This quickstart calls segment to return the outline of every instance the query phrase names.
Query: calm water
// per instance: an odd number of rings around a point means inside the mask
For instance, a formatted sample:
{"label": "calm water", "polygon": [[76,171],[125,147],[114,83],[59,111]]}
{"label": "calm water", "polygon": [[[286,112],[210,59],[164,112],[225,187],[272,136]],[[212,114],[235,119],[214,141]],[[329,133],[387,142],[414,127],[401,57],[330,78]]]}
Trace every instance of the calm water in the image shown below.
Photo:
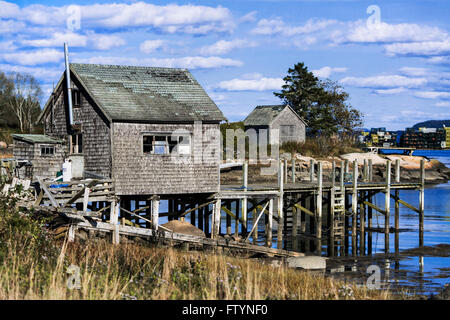
{"label": "calm water", "polygon": [[[329,260],[327,272],[339,278],[347,278],[364,284],[369,276],[366,272],[368,265],[377,264],[381,269],[382,274],[381,278],[383,287],[389,287],[394,290],[405,288],[410,292],[428,295],[438,293],[445,284],[450,283],[450,257],[419,255],[411,254],[385,259],[384,233],[372,233],[372,255],[354,258],[348,257],[333,259]],[[426,187],[425,193],[424,246],[433,246],[441,244],[450,244],[450,183]],[[399,233],[399,252],[419,247],[419,238],[418,231],[419,221],[418,214],[400,205],[400,228],[409,230]],[[416,207],[419,207],[419,192],[406,190],[400,192],[400,198]],[[450,154],[439,152],[422,152],[421,155],[436,159],[450,167]],[[373,211],[373,227],[384,228],[384,216]],[[385,200],[383,194],[378,194],[374,203],[383,209]],[[393,255],[395,251],[395,234],[390,233],[390,251]],[[221,228],[222,232],[226,230],[225,219],[226,214],[222,211]],[[394,226],[394,216],[393,211],[394,203],[391,198],[391,218],[390,225]],[[264,219],[260,220],[259,226],[260,236],[264,234]],[[161,201],[161,212],[167,211],[167,201]],[[160,218],[159,224],[167,223],[167,218]],[[231,227],[234,234],[234,220]],[[251,218],[248,225],[252,225]],[[260,238],[261,244],[265,240]],[[272,247],[276,247],[275,241]],[[188,216],[186,221],[190,221]]]}
{"label": "calm water", "polygon": [[[419,238],[418,233],[419,221],[418,214],[400,204],[400,229],[405,228],[410,230],[399,233],[399,258],[385,259],[384,254],[384,233],[374,233],[372,237],[373,255],[369,257],[361,257],[353,260],[349,258],[344,262],[334,258],[332,262],[333,270],[327,271],[346,270],[342,274],[337,273],[336,277],[346,277],[360,280],[362,284],[369,275],[365,272],[369,264],[376,264],[381,267],[383,284],[395,290],[405,288],[411,292],[428,295],[438,293],[446,283],[450,283],[450,257],[444,257],[437,254],[431,255],[405,254],[405,250],[419,247]],[[450,244],[450,183],[426,187],[425,193],[424,242],[424,246],[435,246],[441,244]],[[414,190],[400,191],[400,198],[416,207],[419,205],[419,193]],[[450,167],[450,156],[440,157],[441,153],[428,152],[422,155],[436,159]],[[374,212],[373,221],[374,227],[384,227],[384,215]],[[374,203],[383,209],[385,199],[383,194],[378,194]],[[395,253],[395,234],[390,233],[390,253]],[[390,226],[394,226],[394,215],[391,211]],[[391,210],[395,202],[391,198]]]}

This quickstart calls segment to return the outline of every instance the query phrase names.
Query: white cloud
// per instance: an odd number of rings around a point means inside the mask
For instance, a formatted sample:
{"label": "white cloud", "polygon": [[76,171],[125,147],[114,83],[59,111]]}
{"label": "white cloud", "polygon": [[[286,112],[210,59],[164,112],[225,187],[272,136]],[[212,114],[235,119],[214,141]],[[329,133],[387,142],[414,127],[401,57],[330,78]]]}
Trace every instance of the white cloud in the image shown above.
{"label": "white cloud", "polygon": [[400,72],[405,75],[410,76],[414,76],[418,77],[427,76],[430,74],[430,70],[426,68],[410,67],[402,67],[401,69],[400,67]]}
{"label": "white cloud", "polygon": [[341,67],[332,67],[326,66],[319,69],[310,71],[313,72],[316,77],[323,78],[329,78],[332,73],[342,73],[347,71],[347,68]]}
{"label": "white cloud", "polygon": [[398,94],[406,91],[406,89],[402,87],[398,87],[400,88],[387,89],[383,89],[375,90],[376,95],[377,94],[384,95]]}
{"label": "white cloud", "polygon": [[24,40],[21,42],[24,46],[39,47],[59,47],[63,46],[64,42],[68,42],[71,47],[84,47],[87,45],[88,39],[85,35],[82,35],[70,32],[71,33],[66,33],[56,32],[49,38],[42,39]]}
{"label": "white cloud", "polygon": [[16,20],[0,20],[0,33],[2,34],[15,33],[23,31],[26,29],[26,24],[22,22],[14,21]]}
{"label": "white cloud", "polygon": [[55,63],[61,61],[63,58],[63,50],[46,49],[41,50],[29,51],[23,51],[11,53],[0,54],[0,59],[10,63],[21,65],[37,65],[47,63]]}
{"label": "white cloud", "polygon": [[17,48],[13,41],[6,41],[4,42],[0,42],[0,52],[2,52],[15,51]]}
{"label": "white cloud", "polygon": [[257,11],[252,11],[247,14],[241,17],[239,20],[240,23],[248,22],[252,22],[256,21],[256,17]]}
{"label": "white cloud", "polygon": [[450,102],[446,101],[442,101],[437,103],[436,102],[435,106],[440,107],[450,107]]}
{"label": "white cloud", "polygon": [[126,44],[126,41],[122,38],[116,35],[91,34],[93,35],[89,36],[91,42],[94,48],[100,50],[107,50],[111,49],[115,47],[120,47]]}
{"label": "white cloud", "polygon": [[286,36],[290,36],[313,33],[322,30],[331,25],[336,23],[336,20],[330,20],[313,18],[306,21],[304,25],[298,26],[287,26],[281,18],[277,18],[273,19],[262,19],[258,22],[256,27],[249,32],[257,35],[269,35],[280,34]]}
{"label": "white cloud", "polygon": [[140,51],[147,54],[155,51],[163,47],[163,45],[167,42],[164,40],[147,40],[143,42],[142,42],[140,46]]}
{"label": "white cloud", "polygon": [[450,98],[450,92],[432,91],[419,91],[414,93],[415,96],[420,98],[427,99],[439,99],[437,98],[445,99]]}
{"label": "white cloud", "polygon": [[[132,27],[154,27],[170,33],[179,32],[202,34],[215,31],[226,32],[233,30],[235,26],[231,12],[226,8],[219,6],[215,7],[195,5],[178,5],[174,4],[158,5],[142,2],[135,2],[129,4],[123,3],[95,4],[77,7],[81,10],[81,27],[125,28]],[[33,4],[22,8],[7,2],[0,2],[0,17],[27,22],[35,25],[58,26],[65,26],[67,20],[72,14],[67,10],[69,6],[50,6]]]}
{"label": "white cloud", "polygon": [[200,54],[205,55],[218,55],[225,54],[229,52],[234,49],[238,48],[255,47],[258,45],[256,42],[242,39],[235,39],[230,41],[224,40],[220,40],[211,45],[200,48]]}
{"label": "white cloud", "polygon": [[387,54],[392,56],[397,55],[407,55],[430,56],[435,56],[439,55],[450,54],[450,39],[446,39],[441,41],[426,41],[422,42],[402,43],[395,43],[384,46]]}
{"label": "white cloud", "polygon": [[441,40],[449,36],[446,32],[436,27],[431,27],[423,25],[405,23],[399,24],[390,24],[383,22],[375,24],[367,25],[366,21],[361,20],[349,23],[349,30],[335,39],[335,42],[366,43],[382,43],[405,42],[411,42]]}
{"label": "white cloud", "polygon": [[398,75],[378,75],[380,76],[364,77],[347,77],[340,80],[341,84],[349,85],[357,87],[374,88],[380,88],[413,87],[417,87],[425,85],[427,83],[427,79],[423,78],[411,78]]}
{"label": "white cloud", "polygon": [[52,79],[56,82],[62,74],[63,71],[53,68],[49,68],[31,67],[15,65],[7,64],[0,64],[0,70],[7,72],[12,72],[25,73],[30,74],[36,78],[47,82]]}
{"label": "white cloud", "polygon": [[101,34],[97,34],[93,32],[89,32],[85,35],[70,32],[66,33],[56,32],[49,38],[43,39],[23,40],[21,41],[22,45],[26,46],[37,47],[62,47],[65,41],[68,43],[69,47],[85,47],[90,44],[94,49],[103,50],[108,50],[112,48],[121,46],[125,44],[125,40],[118,36],[110,34],[108,35]]}
{"label": "white cloud", "polygon": [[171,58],[142,58],[144,59],[129,57],[119,57],[97,56],[96,57],[84,58],[73,58],[73,62],[96,64],[126,65],[145,66],[170,67],[174,68],[203,69],[226,67],[238,67],[243,65],[242,61],[217,57],[201,57],[195,56],[191,57]]}
{"label": "white cloud", "polygon": [[275,90],[279,90],[284,83],[284,81],[280,78],[269,78],[263,77],[260,75],[256,75],[259,77],[252,79],[242,79],[236,78],[231,80],[225,81],[220,82],[216,87],[222,89],[229,91],[258,91]]}

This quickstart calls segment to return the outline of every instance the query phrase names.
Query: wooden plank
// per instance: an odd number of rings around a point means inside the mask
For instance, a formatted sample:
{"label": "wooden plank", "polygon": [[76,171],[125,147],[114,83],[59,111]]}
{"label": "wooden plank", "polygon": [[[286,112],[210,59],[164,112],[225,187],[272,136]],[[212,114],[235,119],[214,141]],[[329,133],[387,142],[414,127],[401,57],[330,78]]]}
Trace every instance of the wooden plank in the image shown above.
{"label": "wooden plank", "polygon": [[36,176],[37,179],[39,183],[41,188],[45,193],[49,199],[51,203],[54,207],[59,207],[59,205],[58,203],[53,196],[51,192],[50,192],[45,184],[40,177]]}
{"label": "wooden plank", "polygon": [[84,194],[86,188],[89,188],[96,184],[98,182],[95,180],[93,180],[82,189],[75,194],[72,198],[65,202],[64,206],[68,206],[72,204],[79,198]]}
{"label": "wooden plank", "polygon": [[316,215],[313,212],[297,203],[295,204],[294,205],[294,206],[307,214],[313,217]]}
{"label": "wooden plank", "polygon": [[267,202],[259,214],[256,220],[253,224],[253,226],[250,232],[245,239],[245,242],[249,241],[248,240],[251,236],[257,226],[258,223],[261,217],[264,212],[264,211],[269,204],[269,202]]}
{"label": "wooden plank", "polygon": [[396,201],[408,208],[414,211],[415,212],[420,214],[420,210],[417,208],[416,208],[410,204],[403,200],[398,197],[399,196],[393,195],[391,193],[391,198],[392,198]]}
{"label": "wooden plank", "polygon": [[368,206],[385,215],[386,215],[386,212],[382,209],[375,205],[367,201],[364,201],[363,203]]}
{"label": "wooden plank", "polygon": [[183,217],[189,213],[203,207],[208,206],[208,205],[213,203],[217,201],[215,200],[213,200],[198,206],[194,208],[188,210],[181,214],[180,217]]}

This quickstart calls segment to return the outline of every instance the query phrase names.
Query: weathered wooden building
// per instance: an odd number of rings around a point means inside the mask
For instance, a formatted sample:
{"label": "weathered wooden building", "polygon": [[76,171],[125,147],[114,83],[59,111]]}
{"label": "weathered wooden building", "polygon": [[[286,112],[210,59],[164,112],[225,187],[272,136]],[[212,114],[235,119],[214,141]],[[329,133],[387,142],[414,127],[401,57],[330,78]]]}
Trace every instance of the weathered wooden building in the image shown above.
{"label": "weathered wooden building", "polygon": [[[45,139],[65,142],[59,154],[65,153],[67,157],[74,155],[82,156],[85,176],[112,178],[115,184],[116,195],[154,195],[214,192],[219,190],[220,122],[226,119],[222,113],[187,69],[78,64],[70,64],[71,91],[73,113],[69,114],[68,97],[65,73],[61,78],[39,117],[45,128]],[[48,168],[40,167],[35,169],[36,174],[45,176],[52,175],[54,171],[46,172]],[[44,155],[34,155],[33,167],[38,157],[44,158]],[[61,168],[63,156],[59,158]]]}
{"label": "weathered wooden building", "polygon": [[12,135],[14,143],[13,150],[14,156],[17,161],[19,166],[18,171],[18,177],[22,179],[35,179],[37,175],[41,176],[43,178],[54,178],[61,169],[61,165],[64,160],[64,149],[63,145],[64,141],[40,134],[14,134]]}
{"label": "weathered wooden building", "polygon": [[[252,129],[256,130],[256,134],[267,134],[269,143],[272,144],[283,143],[289,141],[305,142],[306,126],[305,122],[289,105],[266,105],[264,106],[257,106],[247,117],[244,121],[245,130]],[[274,133],[274,130],[278,130],[278,135]]]}

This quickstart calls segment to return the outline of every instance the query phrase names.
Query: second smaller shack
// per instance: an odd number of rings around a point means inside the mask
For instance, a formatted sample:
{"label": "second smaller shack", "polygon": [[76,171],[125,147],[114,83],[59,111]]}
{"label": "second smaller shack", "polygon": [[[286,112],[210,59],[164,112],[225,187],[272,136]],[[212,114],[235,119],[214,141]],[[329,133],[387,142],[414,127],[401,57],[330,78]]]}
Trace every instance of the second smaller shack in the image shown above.
{"label": "second smaller shack", "polygon": [[[268,137],[267,138],[270,144],[283,143],[289,141],[304,142],[306,134],[306,122],[288,105],[265,105],[261,106],[257,106],[247,117],[244,121],[245,130],[254,129],[258,135],[264,134],[267,132]],[[279,130],[279,141],[277,141],[277,135],[274,134],[274,130]]]}

